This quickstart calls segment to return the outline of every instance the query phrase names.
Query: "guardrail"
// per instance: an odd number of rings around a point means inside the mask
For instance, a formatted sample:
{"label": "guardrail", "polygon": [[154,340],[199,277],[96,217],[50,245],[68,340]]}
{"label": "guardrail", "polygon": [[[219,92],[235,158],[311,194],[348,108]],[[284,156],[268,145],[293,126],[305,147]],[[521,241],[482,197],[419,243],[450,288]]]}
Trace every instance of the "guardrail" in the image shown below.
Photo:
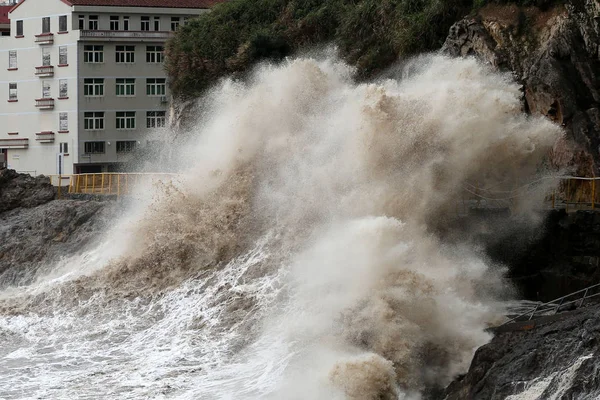
{"label": "guardrail", "polygon": [[61,198],[62,192],[66,186],[69,194],[79,193],[81,194],[114,195],[117,197],[132,194],[133,188],[137,185],[144,182],[173,181],[171,180],[179,174],[165,173],[92,173],[88,174],[58,175],[49,175],[52,184],[59,187],[58,197]]}
{"label": "guardrail", "polygon": [[561,311],[569,311],[581,307],[586,300],[600,295],[600,284],[596,284],[546,303],[541,303],[529,310],[512,318],[500,326],[516,322],[527,321],[531,320],[536,316],[544,316],[557,314]]}
{"label": "guardrail", "polygon": [[[544,195],[541,208],[548,209],[564,209],[568,212],[572,211],[589,209],[593,210],[599,205],[600,195],[600,184],[595,184],[600,177],[548,176],[509,190],[498,190],[493,187],[485,187],[476,182],[475,183],[467,182],[463,187],[462,202],[464,208],[503,208],[514,209],[524,200],[530,199],[534,192],[543,191]],[[548,191],[543,187],[554,187]]]}

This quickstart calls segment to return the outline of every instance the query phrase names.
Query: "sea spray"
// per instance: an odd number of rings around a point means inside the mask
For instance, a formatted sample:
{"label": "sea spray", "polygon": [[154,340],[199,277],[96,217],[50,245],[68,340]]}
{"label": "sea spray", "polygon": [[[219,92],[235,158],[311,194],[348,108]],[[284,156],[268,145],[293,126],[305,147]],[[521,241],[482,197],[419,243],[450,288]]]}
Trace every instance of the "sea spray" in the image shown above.
{"label": "sea spray", "polygon": [[8,398],[48,397],[65,399],[77,397],[245,399],[376,399],[417,398],[428,388],[442,386],[467,368],[474,350],[490,338],[484,329],[503,313],[499,296],[505,288],[501,267],[490,265],[465,243],[445,242],[434,234],[453,215],[466,185],[472,183],[504,190],[543,175],[542,159],[562,133],[559,128],[546,120],[521,114],[521,89],[508,75],[496,74],[474,60],[426,56],[409,63],[398,78],[363,84],[352,82],[352,69],[334,57],[293,59],[278,65],[261,65],[246,82],[226,80],[212,90],[202,102],[206,109],[191,142],[179,150],[180,174],[177,182],[156,185],[143,191],[147,198],[128,221],[107,234],[111,237],[127,237],[110,260],[62,266],[66,278],[37,283],[1,297],[0,333],[7,344],[0,354],[1,393]]}

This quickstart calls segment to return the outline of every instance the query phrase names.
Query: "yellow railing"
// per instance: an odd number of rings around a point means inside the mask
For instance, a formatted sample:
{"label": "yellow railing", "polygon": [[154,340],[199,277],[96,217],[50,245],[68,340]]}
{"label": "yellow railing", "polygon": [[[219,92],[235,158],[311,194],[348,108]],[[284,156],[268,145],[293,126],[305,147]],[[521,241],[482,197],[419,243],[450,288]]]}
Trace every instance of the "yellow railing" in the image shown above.
{"label": "yellow railing", "polygon": [[70,194],[80,193],[85,194],[108,195],[114,195],[118,197],[122,195],[127,195],[131,194],[134,187],[142,183],[164,181],[170,182],[178,174],[160,173],[92,173],[88,174],[58,175],[49,175],[52,184],[59,187],[59,199],[65,190]]}

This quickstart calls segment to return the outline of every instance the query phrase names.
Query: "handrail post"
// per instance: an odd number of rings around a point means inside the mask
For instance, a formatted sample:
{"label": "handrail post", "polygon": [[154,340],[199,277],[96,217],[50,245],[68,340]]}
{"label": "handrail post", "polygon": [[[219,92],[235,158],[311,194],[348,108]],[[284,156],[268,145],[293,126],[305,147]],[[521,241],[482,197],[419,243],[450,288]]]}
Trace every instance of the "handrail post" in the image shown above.
{"label": "handrail post", "polygon": [[103,172],[101,175],[101,192],[99,193],[103,194],[104,186],[104,178],[105,174]]}
{"label": "handrail post", "polygon": [[90,174],[85,174],[85,193],[88,193],[88,175]]}
{"label": "handrail post", "polygon": [[120,178],[121,174],[117,174],[117,198],[119,198],[120,194]]}
{"label": "handrail post", "polygon": [[588,286],[585,291],[580,303],[578,307],[581,307],[587,296],[587,295],[589,288]]}
{"label": "handrail post", "polygon": [[538,304],[532,312],[529,318],[527,319],[530,320],[533,318],[533,317],[535,313],[538,309],[540,305]]}
{"label": "handrail post", "polygon": [[567,213],[568,211],[569,206],[570,184],[571,180],[569,178],[568,180],[567,191],[566,195],[565,210]]}
{"label": "handrail post", "polygon": [[596,178],[592,179],[592,210],[596,209],[595,208],[595,179]]}
{"label": "handrail post", "polygon": [[96,194],[95,193],[95,180],[96,174],[93,174],[92,177],[92,193]]}
{"label": "handrail post", "polygon": [[108,194],[110,195],[112,191],[112,174],[108,174],[109,179],[109,183]]}

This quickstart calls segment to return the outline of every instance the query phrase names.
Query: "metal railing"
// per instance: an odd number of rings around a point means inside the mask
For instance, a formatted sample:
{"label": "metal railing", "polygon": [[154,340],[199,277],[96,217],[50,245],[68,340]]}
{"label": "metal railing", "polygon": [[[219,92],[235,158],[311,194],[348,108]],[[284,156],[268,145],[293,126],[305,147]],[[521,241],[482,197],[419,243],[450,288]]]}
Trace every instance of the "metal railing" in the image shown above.
{"label": "metal railing", "polygon": [[104,39],[129,39],[134,38],[138,39],[142,38],[155,39],[167,39],[174,33],[169,31],[122,31],[100,30],[80,30],[80,38],[88,38],[95,39],[93,38]]}
{"label": "metal railing", "polygon": [[562,311],[569,311],[581,307],[586,300],[600,295],[600,284],[596,284],[546,303],[541,303],[529,310],[508,320],[502,325],[506,325],[514,322],[527,321],[531,320],[536,316],[544,316],[556,314]]}
{"label": "metal railing", "polygon": [[170,182],[179,175],[168,173],[91,173],[89,174],[57,175],[49,175],[52,184],[59,187],[59,198],[61,197],[63,188],[67,185],[67,192],[71,194],[115,195],[117,198],[123,195],[129,195],[133,193],[134,187],[142,183]]}
{"label": "metal railing", "polygon": [[[515,209],[523,201],[531,198],[533,193],[543,189],[545,194],[541,205],[536,208],[549,209],[564,209],[568,212],[572,211],[589,209],[593,210],[599,205],[600,195],[600,184],[595,184],[600,177],[549,176],[509,190],[499,190],[493,187],[485,187],[476,182],[472,183],[468,182],[463,186],[462,205],[463,209],[476,208],[502,208]],[[544,190],[544,186],[553,187],[550,191]]]}

